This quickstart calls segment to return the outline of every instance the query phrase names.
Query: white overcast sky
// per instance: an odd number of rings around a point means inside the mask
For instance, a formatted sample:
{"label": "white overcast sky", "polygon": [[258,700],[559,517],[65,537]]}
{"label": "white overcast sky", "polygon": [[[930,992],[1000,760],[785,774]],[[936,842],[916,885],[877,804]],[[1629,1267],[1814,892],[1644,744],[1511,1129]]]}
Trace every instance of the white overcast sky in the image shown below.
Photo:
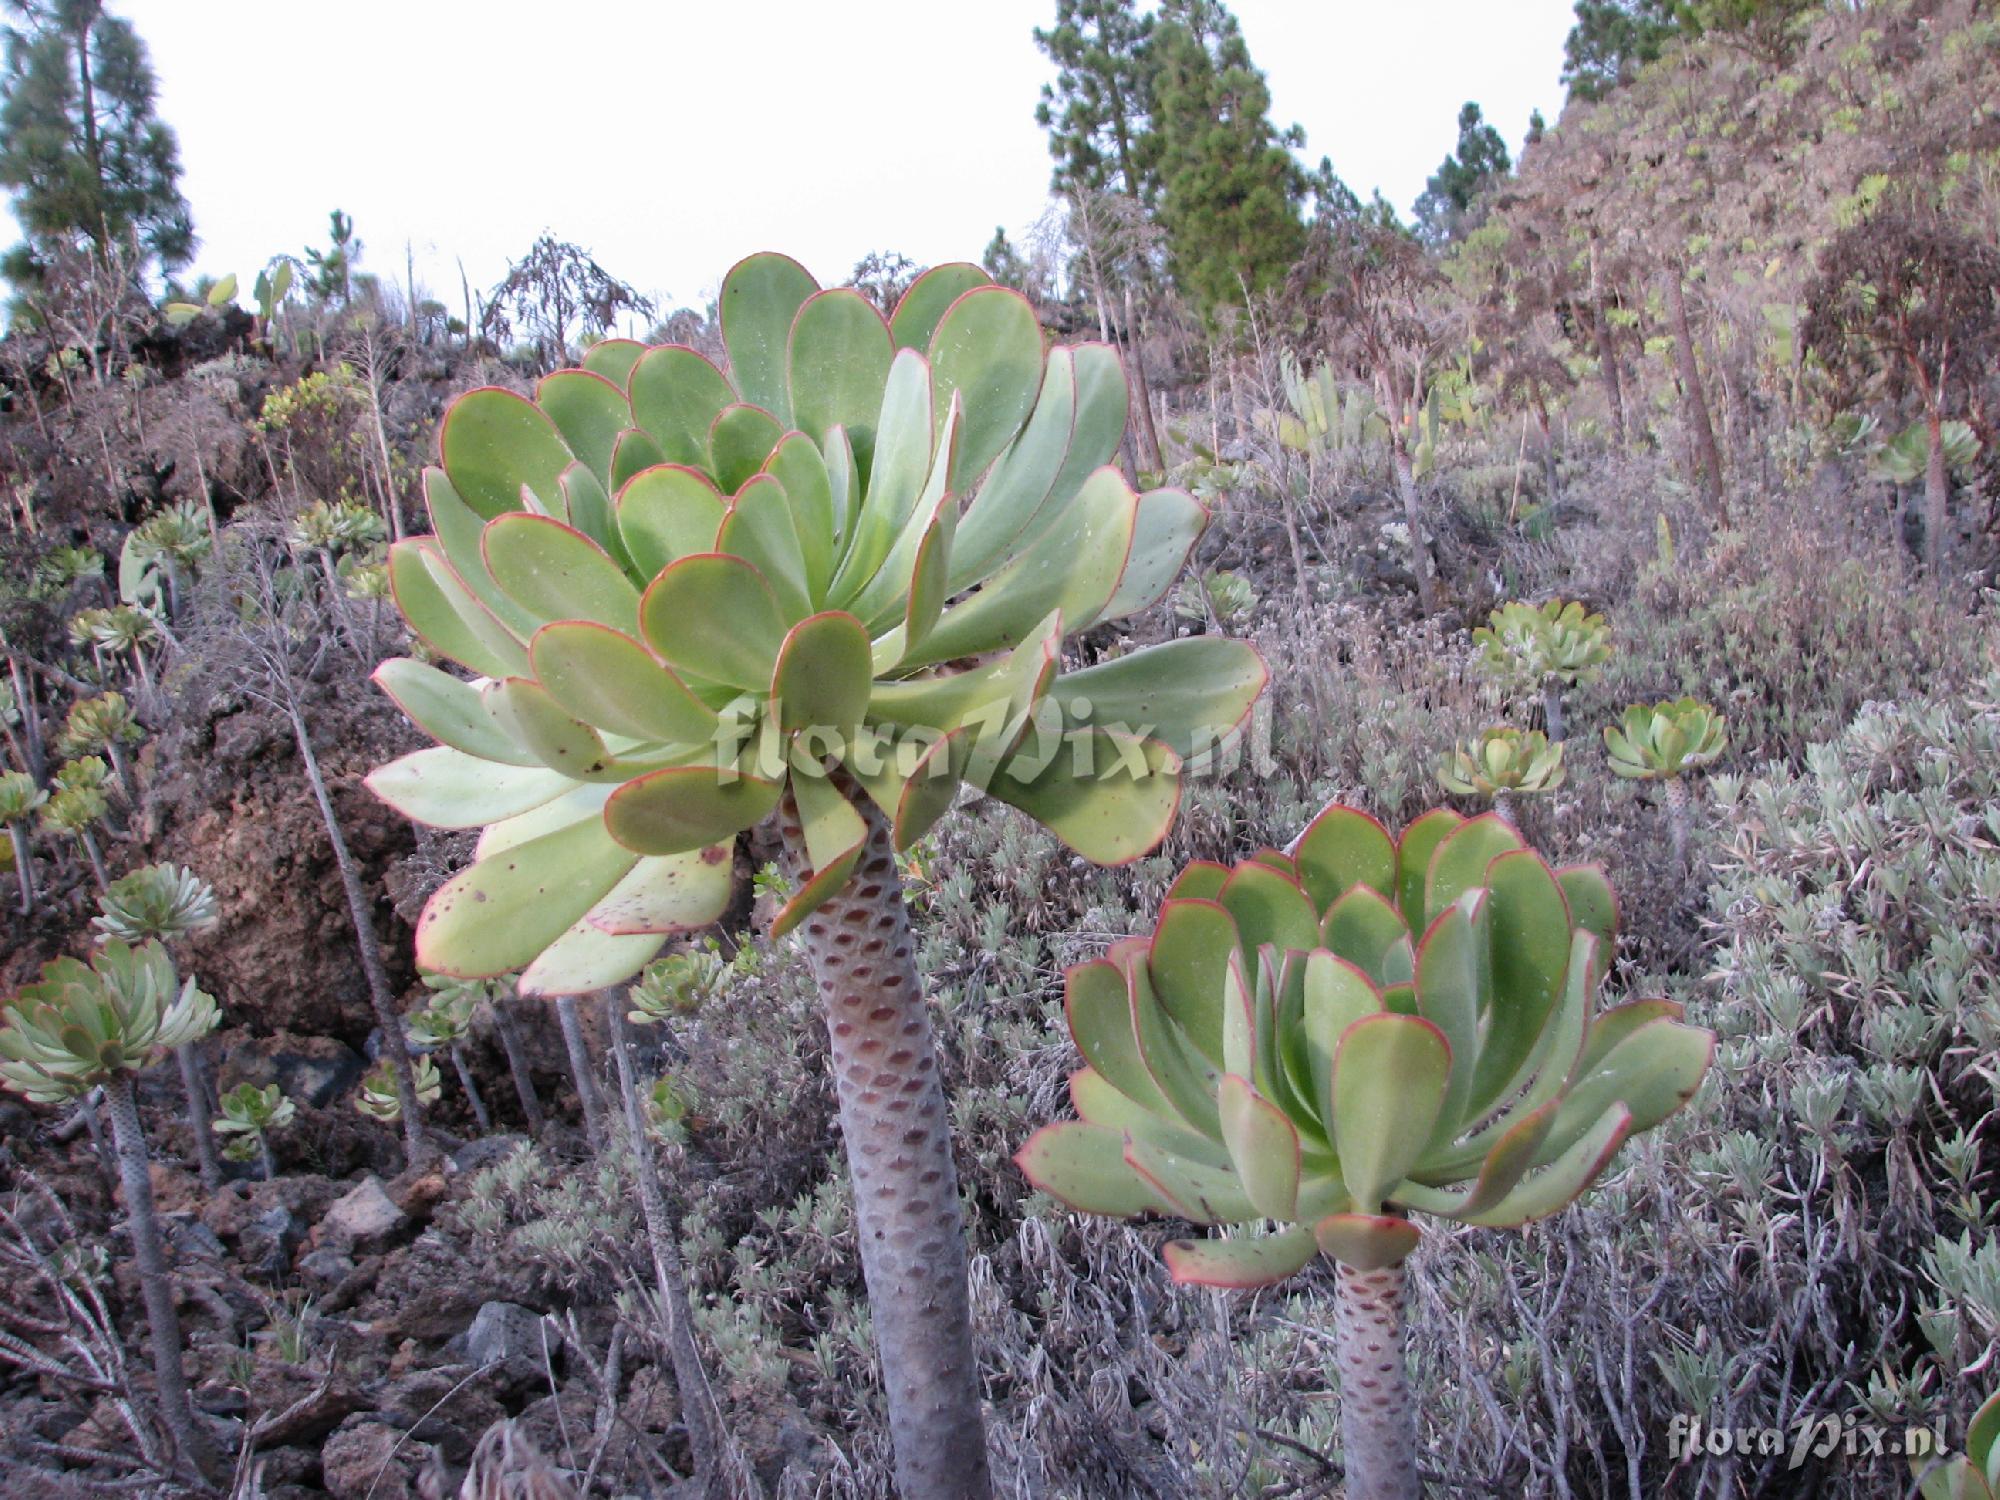
{"label": "white overcast sky", "polygon": [[[490,286],[544,228],[586,247],[612,273],[669,304],[701,300],[735,259],[759,249],[786,250],[833,284],[868,250],[898,250],[920,263],[977,257],[999,223],[1018,236],[1044,213],[1050,161],[1032,111],[1050,69],[1030,33],[1053,18],[1054,0],[943,0],[887,7],[819,0],[347,0],[315,6],[257,0],[111,0],[148,42],[160,84],[160,112],[178,133],[203,272],[251,274],[273,254],[324,242],[329,208],[348,211],[365,246],[364,268],[402,281],[406,243],[415,251],[419,283],[457,310],[460,258],[475,289]],[[1233,0],[1254,59],[1270,79],[1276,122],[1306,127],[1308,164],[1325,154],[1363,199],[1378,185],[1404,214],[1454,140],[1458,107],[1473,98],[1517,150],[1533,108],[1555,119],[1569,0]]]}

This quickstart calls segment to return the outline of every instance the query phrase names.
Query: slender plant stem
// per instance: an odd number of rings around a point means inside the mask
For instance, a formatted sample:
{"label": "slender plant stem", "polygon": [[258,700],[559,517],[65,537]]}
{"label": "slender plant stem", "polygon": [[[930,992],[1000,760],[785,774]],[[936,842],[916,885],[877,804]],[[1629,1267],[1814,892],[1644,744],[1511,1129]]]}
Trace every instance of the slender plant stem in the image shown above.
{"label": "slender plant stem", "polygon": [[183,1082],[189,1127],[194,1137],[199,1176],[204,1188],[213,1191],[222,1186],[223,1174],[215,1149],[206,1088],[200,1059],[194,1043],[188,1042],[174,1048],[174,1056]]}
{"label": "slender plant stem", "polygon": [[642,1209],[658,1285],[665,1336],[699,1484],[710,1497],[724,1495],[720,1414],[693,1336],[692,1311],[672,1221],[645,1126],[621,992],[612,990],[604,999],[619,1081],[626,1140],[634,1160]]}
{"label": "slender plant stem", "polygon": [[107,888],[110,882],[100,849],[92,832],[88,827],[79,827],[77,833],[80,841],[86,853],[100,892]]}
{"label": "slender plant stem", "polygon": [[128,760],[115,741],[107,741],[105,748],[115,773],[124,792],[126,802],[135,816],[137,812],[139,799],[135,780]]}
{"label": "slender plant stem", "polygon": [[461,1044],[453,1043],[449,1049],[451,1061],[481,1134],[490,1134],[492,1129],[491,1120],[483,1098],[476,1085],[469,1067]]}
{"label": "slender plant stem", "polygon": [[416,1093],[413,1066],[377,941],[371,908],[330,798],[303,715],[295,700],[287,699],[286,710],[304,770],[330,842],[354,932],[358,953],[382,1041],[382,1051],[390,1058],[406,1145],[413,1161],[427,1152],[421,1103]]}
{"label": "slender plant stem", "polygon": [[182,1358],[181,1334],[151,1183],[147,1153],[138,1110],[134,1081],[130,1072],[113,1072],[104,1083],[126,1205],[130,1235],[147,1315],[157,1397],[164,1422],[180,1450],[204,1475],[214,1475],[219,1463],[217,1451],[193,1413]]}
{"label": "slender plant stem", "polygon": [[1415,1408],[1406,1373],[1405,1266],[1400,1264],[1367,1272],[1342,1264],[1337,1265],[1336,1345],[1347,1500],[1421,1500],[1422,1488],[1418,1472]]}
{"label": "slender plant stem", "polygon": [[99,1169],[108,1193],[115,1187],[118,1177],[117,1163],[105,1135],[97,1102],[102,1090],[94,1090],[83,1095],[79,1102],[79,1115],[92,1142]]}
{"label": "slender plant stem", "polygon": [[576,1000],[572,994],[557,997],[558,1020],[585,1123],[587,1136],[593,1150],[600,1152],[607,1148],[607,1140],[602,1099],[597,1089],[591,1058],[583,1036]]}
{"label": "slender plant stem", "polygon": [[1416,581],[1420,613],[1426,616],[1436,613],[1438,605],[1438,588],[1434,573],[1424,516],[1406,440],[1399,431],[1392,441],[1392,463],[1398,491],[1403,503],[1406,527],[1410,537],[1412,571]]}
{"label": "slender plant stem", "polygon": [[[898,1491],[904,1500],[985,1500],[991,1490],[970,1313],[965,1235],[952,1152],[951,1119],[887,822],[866,795],[845,787],[868,832],[850,883],[806,919],[799,929],[818,984],[827,1024],[846,1157],[852,1181],[858,1243],[887,1394]],[[780,826],[796,880],[811,871],[797,806],[788,791],[780,809]]]}
{"label": "slender plant stem", "polygon": [[14,854],[20,893],[19,911],[23,916],[31,914],[34,908],[34,898],[31,869],[32,849],[27,832],[23,824],[17,821],[9,824],[9,835]]}
{"label": "slender plant stem", "polygon": [[1563,686],[1558,678],[1551,676],[1544,680],[1542,694],[1547,738],[1552,744],[1564,741],[1566,730],[1563,707]]}
{"label": "slender plant stem", "polygon": [[538,1095],[534,1087],[530,1066],[517,1024],[506,1009],[504,1000],[497,997],[491,1001],[495,1027],[508,1060],[509,1070],[530,1136],[539,1136],[543,1128],[544,1120]]}
{"label": "slender plant stem", "polygon": [[274,1154],[271,1147],[268,1132],[259,1130],[256,1137],[260,1164],[265,1181],[275,1181],[277,1172]]}

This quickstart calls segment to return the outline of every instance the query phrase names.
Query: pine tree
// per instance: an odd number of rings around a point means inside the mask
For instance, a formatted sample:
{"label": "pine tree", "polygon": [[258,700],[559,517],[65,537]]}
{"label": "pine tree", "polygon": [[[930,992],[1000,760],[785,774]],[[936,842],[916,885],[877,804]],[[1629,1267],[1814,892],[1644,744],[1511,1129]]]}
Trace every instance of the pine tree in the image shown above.
{"label": "pine tree", "polygon": [[1035,42],[1058,68],[1056,82],[1044,85],[1035,118],[1049,133],[1049,150],[1056,163],[1051,186],[1055,193],[1116,190],[1150,204],[1158,185],[1148,169],[1149,123],[1149,65],[1146,51],[1154,18],[1138,14],[1132,0],[1058,0],[1054,27],[1034,30]]}
{"label": "pine tree", "polygon": [[1575,0],[1575,22],[1565,42],[1565,64],[1562,77],[1572,99],[1595,100],[1630,80],[1641,66],[1658,58],[1666,44],[1678,32],[1677,7],[1669,0]]}
{"label": "pine tree", "polygon": [[1034,276],[1034,268],[1030,260],[1019,251],[1009,238],[1003,226],[996,226],[994,236],[983,251],[980,265],[997,283],[1026,292]]}
{"label": "pine tree", "polygon": [[13,22],[5,27],[6,67],[0,82],[0,184],[14,192],[14,211],[28,239],[7,256],[5,274],[19,287],[35,285],[54,251],[84,247],[99,255],[133,235],[143,249],[169,271],[188,263],[195,244],[190,213],[180,191],[176,135],[155,113],[155,81],[144,44],[128,21],[104,13],[103,0],[6,0]]}
{"label": "pine tree", "polygon": [[1305,139],[1296,125],[1281,133],[1269,120],[1270,95],[1262,73],[1254,66],[1235,17],[1217,0],[1166,0],[1149,41],[1151,101],[1160,188],[1159,219],[1166,234],[1170,269],[1182,292],[1205,311],[1281,283],[1303,247],[1305,232],[1299,208],[1313,182],[1291,151]]}
{"label": "pine tree", "polygon": [[1472,215],[1477,198],[1490,184],[1504,178],[1513,168],[1505,142],[1494,127],[1484,122],[1479,104],[1467,101],[1459,113],[1456,151],[1448,155],[1428,180],[1426,190],[1414,206],[1414,223],[1419,238],[1432,247],[1441,246],[1475,225]]}

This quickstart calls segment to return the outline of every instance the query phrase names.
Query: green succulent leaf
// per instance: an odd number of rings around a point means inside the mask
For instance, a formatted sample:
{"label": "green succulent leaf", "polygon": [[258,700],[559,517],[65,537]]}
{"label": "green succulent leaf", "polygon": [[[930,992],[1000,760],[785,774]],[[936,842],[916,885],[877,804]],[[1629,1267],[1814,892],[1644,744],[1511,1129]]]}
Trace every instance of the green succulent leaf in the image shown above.
{"label": "green succulent leaf", "polygon": [[539,766],[505,766],[474,757],[458,749],[443,745],[415,752],[370,773],[365,783],[374,794],[411,820],[437,828],[464,829],[500,822],[549,803],[570,789],[574,782],[562,773]]}
{"label": "green succulent leaf", "polygon": [[1409,1175],[1430,1140],[1444,1105],[1451,1072],[1451,1048],[1442,1030],[1420,1017],[1384,1013],[1357,1020],[1342,1034],[1335,1049],[1331,1105],[1334,1143],[1351,1197],[1362,1213],[1376,1213],[1390,1189]]}
{"label": "green succulent leaf", "polygon": [[520,747],[489,715],[475,687],[438,669],[405,657],[381,662],[371,677],[418,727],[440,743],[477,758],[515,766],[540,766],[541,760]]}
{"label": "green succulent leaf", "polygon": [[1231,1073],[1222,1077],[1217,1088],[1220,1133],[1229,1151],[1234,1169],[1253,1205],[1267,1218],[1288,1222],[1296,1216],[1301,1172],[1300,1135],[1279,1109],[1260,1097],[1247,1080]]}
{"label": "green succulent leaf", "polygon": [[989,788],[992,795],[1023,811],[1056,834],[1069,847],[1098,865],[1126,864],[1150,851],[1164,836],[1178,807],[1180,761],[1165,744],[1091,728],[1063,735],[1051,753],[1039,746],[1015,753],[1003,765]]}
{"label": "green succulent leaf", "polygon": [[991,278],[978,266],[964,261],[938,265],[918,276],[899,300],[889,325],[896,348],[922,351],[929,348],[935,330],[947,310],[965,293],[991,284]]}
{"label": "green succulent leaf", "polygon": [[664,768],[625,782],[610,796],[604,807],[603,828],[626,850],[647,855],[673,855],[728,840],[774,811],[783,788],[779,782],[745,774],[722,780],[711,766],[698,766]]}
{"label": "green succulent leaf", "polygon": [[1172,1206],[1124,1157],[1125,1136],[1118,1132],[1085,1123],[1065,1123],[1043,1127],[1013,1158],[1031,1184],[1080,1212],[1126,1217],[1148,1211],[1171,1211]]}
{"label": "green succulent leaf", "polygon": [[[702,354],[685,346],[668,344],[647,351],[632,367],[628,387],[635,424],[650,438],[658,455],[651,462],[701,467],[709,463],[708,434],[721,410],[740,399],[728,379]],[[618,484],[614,465],[613,489]]]}
{"label": "green succulent leaf", "polygon": [[628,634],[636,632],[639,595],[615,560],[582,532],[551,518],[519,513],[498,517],[484,528],[482,547],[487,567],[502,590],[540,622],[588,619]]}
{"label": "green succulent leaf", "polygon": [[740,261],[725,278],[719,301],[723,338],[729,354],[730,373],[737,392],[788,427],[796,425],[788,379],[790,334],[800,308],[820,289],[809,273],[793,259],[766,252]]}
{"label": "green succulent leaf", "polygon": [[640,607],[640,623],[648,642],[669,665],[700,679],[760,691],[769,687],[776,660],[789,629],[775,593],[762,573],[744,559],[714,551],[685,557],[665,569],[647,589]]}
{"label": "green succulent leaf", "polygon": [[816,293],[800,307],[789,333],[789,386],[794,404],[793,423],[814,441],[823,441],[830,430],[841,425],[865,449],[871,448],[873,429],[895,348],[889,328],[872,303],[850,288]]}
{"label": "green succulent leaf", "polygon": [[463,978],[482,978],[524,969],[632,871],[638,855],[612,841],[601,822],[587,819],[479,860],[447,882],[426,906],[417,926],[417,960],[427,970]]}
{"label": "green succulent leaf", "polygon": [[1301,1270],[1312,1258],[1319,1246],[1311,1229],[1295,1227],[1274,1234],[1254,1235],[1223,1240],[1177,1241],[1167,1244],[1163,1253],[1174,1282],[1233,1290],[1250,1290],[1274,1285]]}
{"label": "green succulent leaf", "polygon": [[715,736],[719,722],[717,714],[632,636],[590,621],[564,621],[544,626],[530,642],[530,666],[537,680],[555,702],[578,719],[610,733],[672,745],[709,743]]}
{"label": "green succulent leaf", "polygon": [[1420,1239],[1420,1231],[1406,1219],[1394,1216],[1353,1213],[1331,1214],[1316,1222],[1312,1230],[1320,1250],[1334,1261],[1361,1271],[1375,1271],[1399,1264],[1415,1251]]}
{"label": "green succulent leaf", "polygon": [[546,505],[558,496],[558,478],[573,458],[554,422],[535,404],[509,391],[486,387],[457,398],[446,415],[440,438],[441,460],[455,490],[474,511],[488,520],[521,509],[524,486]]}

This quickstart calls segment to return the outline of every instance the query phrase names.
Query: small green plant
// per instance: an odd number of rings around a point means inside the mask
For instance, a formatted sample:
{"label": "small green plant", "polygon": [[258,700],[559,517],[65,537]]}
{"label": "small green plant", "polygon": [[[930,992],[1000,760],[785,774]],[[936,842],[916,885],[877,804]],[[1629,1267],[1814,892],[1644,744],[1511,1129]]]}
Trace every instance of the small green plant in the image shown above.
{"label": "small green plant", "polygon": [[1560,1211],[1603,1173],[1623,1142],[1681,1108],[1706,1074],[1715,1041],[1662,1000],[1599,1008],[1598,986],[1612,955],[1616,906],[1602,871],[1589,865],[1553,870],[1500,818],[1432,810],[1395,839],[1367,814],[1335,805],[1315,819],[1288,855],[1266,850],[1234,868],[1197,862],[1171,887],[1152,935],[1127,939],[1066,975],[1068,1027],[1088,1066],[1070,1079],[1078,1121],[1044,1127],[1015,1158],[1031,1181],[1079,1211],[1122,1217],[1154,1212],[1198,1223],[1247,1226],[1230,1238],[1174,1241],[1164,1252],[1175,1280],[1230,1289],[1271,1286],[1323,1254],[1337,1264],[1336,1336],[1349,1494],[1390,1497],[1418,1496],[1415,1413],[1404,1367],[1404,1263],[1421,1238],[1412,1212],[1487,1227],[1513,1227]]}
{"label": "small green plant", "polygon": [[481,1134],[491,1133],[491,1118],[465,1056],[464,1045],[470,1033],[472,1018],[480,997],[474,989],[461,987],[437,992],[431,1003],[407,1016],[405,1028],[411,1050],[422,1055],[442,1051],[449,1056]]}
{"label": "small green plant", "polygon": [[157,601],[163,578],[169,619],[179,616],[179,590],[182,582],[211,551],[213,544],[212,522],[204,506],[194,501],[183,501],[155,514],[129,533],[120,561],[120,594],[129,605]]}
{"label": "small green plant", "polygon": [[512,975],[480,980],[466,980],[439,974],[423,974],[423,984],[437,996],[437,1002],[464,1008],[469,1016],[476,1015],[483,1009],[491,1018],[505,1054],[523,1118],[531,1135],[539,1135],[543,1122],[539,1097],[534,1085],[525,1045],[506,1004],[515,997],[515,985]]}
{"label": "small green plant", "polygon": [[671,952],[652,962],[626,995],[631,1007],[626,1018],[636,1024],[652,1025],[695,1014],[708,1001],[722,994],[731,980],[756,970],[755,951],[746,945],[730,960],[725,960],[713,945]]}
{"label": "small green plant", "polygon": [[39,809],[44,829],[76,840],[85,853],[100,891],[108,887],[109,879],[93,829],[109,814],[109,803],[100,785],[81,778],[71,786],[61,786],[59,777],[57,787]]}
{"label": "small green plant", "polygon": [[1728,747],[1725,720],[1711,705],[1686,696],[1676,700],[1628,707],[1619,725],[1606,726],[1603,732],[1612,773],[1626,779],[1660,781],[1663,785],[1675,866],[1684,866],[1691,825],[1691,796],[1685,780],[1688,773],[1710,767]]}
{"label": "small green plant", "polygon": [[2000,1393],[1981,1405],[1968,1425],[1964,1453],[1939,1465],[1933,1457],[1910,1456],[1909,1462],[1912,1473],[1920,1479],[1922,1500],[1996,1500],[2000,1495]]}
{"label": "small green plant", "polygon": [[1548,739],[1559,742],[1564,738],[1563,691],[1595,674],[1611,656],[1609,628],[1604,615],[1588,612],[1580,602],[1551,600],[1539,606],[1513,600],[1491,611],[1488,625],[1472,632],[1481,665],[1505,692],[1540,691]]}
{"label": "small green plant", "polygon": [[321,500],[312,502],[295,519],[290,530],[291,543],[302,550],[339,554],[368,547],[386,539],[387,531],[380,517],[370,506],[351,501],[328,502]]}
{"label": "small green plant", "polygon": [[150,694],[153,686],[146,650],[161,640],[160,619],[148,609],[132,604],[121,604],[107,608],[80,611],[71,621],[70,636],[73,641],[98,653],[130,654],[142,683]]}
{"label": "small green plant", "polygon": [[[212,926],[219,916],[218,904],[212,887],[186,867],[162,862],[132,871],[99,892],[99,914],[91,921],[100,941],[140,942],[151,938],[168,942]],[[190,1041],[173,1049],[182,1078],[188,1118],[203,1183],[212,1189],[220,1185],[223,1174],[213,1152],[208,1105],[209,1091],[197,1046]]]}
{"label": "small green plant", "polygon": [[136,1263],[148,1319],[156,1391],[161,1413],[177,1444],[205,1471],[214,1471],[215,1446],[193,1414],[183,1363],[179,1324],[155,1202],[135,1086],[135,1075],[173,1048],[210,1032],[218,1019],[214,1001],[190,980],[180,982],[166,950],[154,941],[136,948],[112,939],[84,962],[64,957],[44,965],[40,982],[25,987],[0,1010],[0,1085],[43,1105],[77,1099],[101,1085],[108,1105]]}
{"label": "small green plant", "polygon": [[1563,744],[1550,742],[1541,731],[1526,731],[1510,726],[1495,726],[1482,731],[1468,743],[1452,751],[1439,770],[1439,782],[1446,791],[1463,796],[1478,796],[1490,799],[1496,812],[1510,821],[1513,797],[1549,792],[1561,786],[1566,778]]}
{"label": "small green plant", "polygon": [[1250,583],[1239,574],[1228,571],[1215,571],[1204,575],[1198,580],[1186,580],[1176,589],[1173,608],[1180,618],[1196,621],[1205,621],[1211,618],[1226,626],[1239,624],[1246,619],[1257,604],[1257,596]]}
{"label": "small green plant", "polygon": [[[1876,480],[1901,486],[1915,484],[1925,478],[1929,454],[1929,437],[1926,423],[1921,420],[1912,423],[1894,438],[1872,449],[1868,457],[1868,471]],[[1942,459],[1948,473],[1958,473],[1970,468],[1980,453],[1981,443],[1971,427],[1962,421],[1946,421],[1941,424]]]}
{"label": "small green plant", "polygon": [[[364,1076],[359,1086],[355,1106],[362,1113],[381,1122],[393,1124],[400,1121],[401,1113],[393,1067],[385,1058]],[[441,1092],[441,1077],[435,1064],[429,1056],[419,1055],[413,1059],[414,1086],[418,1102],[426,1107],[436,1102]]]}
{"label": "small green plant", "polygon": [[66,545],[52,549],[36,565],[33,577],[37,591],[44,597],[58,595],[78,582],[104,578],[104,556],[92,548]]}
{"label": "small green plant", "polygon": [[664,1140],[677,1143],[685,1137],[685,1122],[694,1108],[694,1091],[683,1081],[664,1074],[653,1080],[644,1092],[643,1106],[649,1130]]}
{"label": "small green plant", "polygon": [[212,1123],[212,1132],[229,1138],[222,1153],[230,1160],[240,1162],[259,1160],[265,1180],[274,1179],[277,1171],[268,1135],[293,1123],[297,1113],[295,1105],[275,1082],[262,1088],[246,1081],[220,1097],[220,1116]]}
{"label": "small green plant", "polygon": [[187,867],[163,862],[136,869],[109,885],[98,897],[99,913],[92,921],[102,940],[142,941],[149,938],[169,940],[210,927],[218,920],[219,908],[213,887]]}
{"label": "small green plant", "polygon": [[229,273],[213,283],[199,301],[170,301],[164,304],[162,311],[168,326],[175,328],[183,328],[201,318],[215,316],[233,303],[238,289],[238,277],[233,273]]}
{"label": "small green plant", "polygon": [[122,693],[107,691],[99,695],[78,701],[71,709],[57,743],[60,752],[67,755],[103,754],[109,759],[129,802],[136,802],[136,789],[124,751],[143,739],[143,731],[130,704]]}
{"label": "small green plant", "polygon": [[20,892],[19,909],[24,916],[32,913],[34,906],[32,871],[32,848],[27,826],[29,818],[41,812],[48,800],[48,793],[25,771],[0,772],[0,821],[7,829]]}
{"label": "small green plant", "polygon": [[1293,352],[1286,350],[1280,355],[1280,378],[1288,410],[1272,414],[1274,431],[1282,447],[1303,454],[1356,449],[1368,441],[1386,436],[1387,426],[1370,394],[1361,385],[1343,387],[1332,364],[1322,364],[1308,376]]}
{"label": "small green plant", "polygon": [[79,791],[102,792],[111,782],[111,769],[103,758],[95,755],[83,755],[66,760],[57,770],[52,780],[56,793]]}

